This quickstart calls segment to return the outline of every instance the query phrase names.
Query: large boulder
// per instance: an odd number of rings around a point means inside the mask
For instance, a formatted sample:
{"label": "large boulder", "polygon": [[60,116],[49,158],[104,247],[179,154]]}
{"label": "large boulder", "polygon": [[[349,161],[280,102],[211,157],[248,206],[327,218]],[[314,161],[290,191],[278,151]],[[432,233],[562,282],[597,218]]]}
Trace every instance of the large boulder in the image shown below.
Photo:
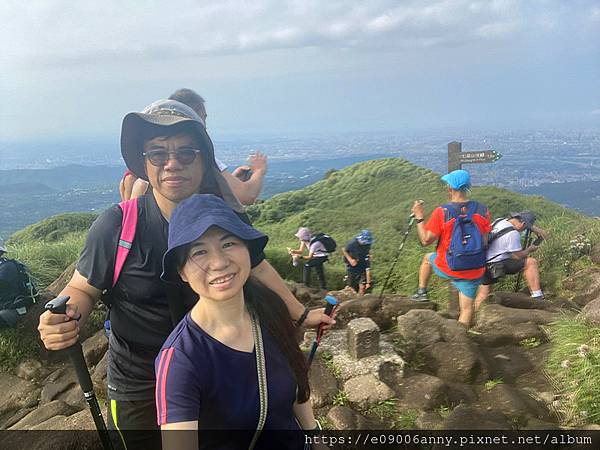
{"label": "large boulder", "polygon": [[479,333],[472,338],[482,345],[490,347],[495,347],[513,344],[518,344],[525,339],[529,339],[534,338],[542,342],[546,341],[546,335],[539,325],[544,325],[554,321],[556,314],[549,311],[534,309],[520,309],[503,306],[499,304],[490,304],[482,308],[478,315],[477,322],[473,330]]}
{"label": "large boulder", "polygon": [[471,383],[479,379],[481,374],[484,379],[487,374],[484,369],[482,359],[474,346],[463,343],[447,342],[437,342],[425,348],[421,353],[424,357],[425,369],[441,378],[445,380],[463,383]]}
{"label": "large boulder", "polygon": [[78,384],[74,369],[69,365],[65,365],[51,373],[43,382],[43,386],[40,399],[40,404],[48,403],[54,400],[60,399],[61,395]]}
{"label": "large boulder", "polygon": [[398,317],[397,324],[398,346],[406,360],[410,360],[418,352],[424,348],[437,342],[449,342],[468,343],[469,339],[466,335],[465,329],[459,325],[454,320],[445,318],[434,311],[430,310],[412,310]]}
{"label": "large boulder", "polygon": [[480,394],[478,405],[483,409],[494,409],[500,411],[514,423],[525,426],[531,417],[546,421],[550,419],[550,414],[543,402],[538,402],[527,393],[507,384],[501,383],[488,390],[484,389]]}
{"label": "large boulder", "polygon": [[28,381],[7,373],[0,373],[0,384],[3,388],[0,391],[0,429],[6,429],[6,422],[14,416],[18,411],[36,406],[38,404],[38,400],[40,393],[40,389],[34,384]]}
{"label": "large boulder", "polygon": [[311,367],[309,374],[309,378],[311,390],[311,401],[314,409],[320,408],[331,403],[338,390],[337,380],[321,359],[315,359]]}
{"label": "large boulder", "polygon": [[385,428],[376,422],[362,415],[347,406],[334,406],[328,413],[326,417],[335,430],[354,430],[377,429]]}
{"label": "large boulder", "polygon": [[16,375],[23,379],[28,380],[34,380],[39,378],[43,376],[47,373],[46,370],[38,360],[28,359],[18,365],[16,371]]}
{"label": "large boulder", "polygon": [[[493,294],[496,300],[495,303],[499,303],[501,305],[509,308],[524,309],[554,310],[556,307],[556,301],[551,302],[546,300],[541,300],[533,298],[528,293],[516,292],[501,292],[501,291]],[[558,299],[558,303],[565,302]]]}
{"label": "large boulder", "polygon": [[501,379],[507,383],[514,383],[519,376],[530,373],[536,368],[532,363],[525,349],[520,346],[509,345],[495,348],[488,348],[484,347],[480,348],[481,353],[486,361],[490,379]]}
{"label": "large boulder", "polygon": [[388,296],[383,297],[380,309],[373,319],[382,330],[386,330],[396,325],[396,318],[412,310],[436,310],[437,306],[433,301],[416,302],[410,298],[395,296]]}
{"label": "large boulder", "polygon": [[440,406],[448,403],[447,392],[447,385],[441,379],[431,375],[417,373],[404,378],[396,385],[392,386],[396,393],[403,409],[408,410],[434,410]]}
{"label": "large boulder", "polygon": [[107,396],[107,353],[105,353],[101,360],[100,360],[91,373],[91,376],[95,392],[98,396],[105,397]]}
{"label": "large boulder", "polygon": [[508,430],[512,429],[512,425],[503,413],[497,410],[485,410],[475,406],[461,404],[452,410],[443,423],[442,428],[448,430],[484,430],[501,429]]}
{"label": "large boulder", "polygon": [[43,405],[34,410],[10,428],[10,430],[25,430],[30,429],[39,424],[53,417],[61,415],[66,416],[73,414],[76,410],[66,403],[60,400],[57,400],[50,402]]}
{"label": "large boulder", "polygon": [[600,244],[596,244],[594,245],[593,245],[590,251],[590,258],[595,264],[600,265]]}
{"label": "large boulder", "polygon": [[52,294],[57,295],[64,289],[73,276],[75,269],[77,261],[75,261],[66,268],[59,277],[52,283],[48,286],[47,290],[51,292]]}
{"label": "large boulder", "polygon": [[92,336],[84,341],[82,346],[85,359],[88,366],[93,366],[97,364],[107,351],[108,347],[108,340],[104,329],[98,331]]}
{"label": "large boulder", "polygon": [[394,391],[385,384],[379,380],[372,374],[367,374],[356,377],[349,380],[344,383],[344,390],[351,405],[361,409],[365,409],[376,404],[394,397]]}
{"label": "large boulder", "polygon": [[581,306],[584,306],[591,301],[599,297],[600,297],[600,268],[594,267],[592,268],[587,268],[579,271],[562,282],[563,287],[573,293],[571,300]]}
{"label": "large boulder", "polygon": [[335,328],[338,329],[346,327],[349,322],[357,318],[366,317],[371,318],[375,316],[381,305],[382,301],[377,296],[369,295],[365,295],[364,297],[360,297],[346,301],[340,304],[337,309],[336,322]]}
{"label": "large boulder", "polygon": [[588,303],[582,310],[579,316],[586,321],[595,325],[600,325],[600,297]]}

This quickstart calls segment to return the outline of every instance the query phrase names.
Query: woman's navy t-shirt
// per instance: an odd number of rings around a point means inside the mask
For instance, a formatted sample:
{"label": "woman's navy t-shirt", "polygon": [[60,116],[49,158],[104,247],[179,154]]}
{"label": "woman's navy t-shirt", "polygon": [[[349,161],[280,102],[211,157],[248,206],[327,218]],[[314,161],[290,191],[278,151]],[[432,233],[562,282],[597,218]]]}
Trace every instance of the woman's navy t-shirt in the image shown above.
{"label": "woman's navy t-shirt", "polygon": [[[258,422],[260,405],[255,351],[249,352],[239,351],[227,346],[209,335],[196,324],[188,313],[165,342],[155,362],[156,378],[156,400],[159,425],[187,421],[197,421],[202,444],[202,430],[255,430]],[[268,409],[264,430],[300,430],[292,410],[295,399],[297,386],[295,378],[287,362],[269,333],[262,329],[266,365],[268,398]]]}

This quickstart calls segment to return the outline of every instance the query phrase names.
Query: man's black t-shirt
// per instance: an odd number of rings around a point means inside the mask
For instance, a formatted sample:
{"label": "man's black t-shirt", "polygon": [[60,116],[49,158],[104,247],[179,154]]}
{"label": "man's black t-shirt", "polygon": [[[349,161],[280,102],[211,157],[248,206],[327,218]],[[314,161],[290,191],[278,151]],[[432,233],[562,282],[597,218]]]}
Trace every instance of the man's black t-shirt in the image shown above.
{"label": "man's black t-shirt", "polygon": [[[115,261],[122,220],[122,210],[117,204],[101,214],[91,227],[77,266],[78,272],[87,279],[90,285],[100,290],[110,290],[111,324],[107,372],[109,395],[111,399],[128,401],[153,399],[155,386],[154,360],[173,327],[164,283],[160,279],[162,268],[162,258],[167,249],[168,239],[168,222],[163,216],[152,194],[148,193],[138,199],[138,221],[134,240],[116,286],[112,288]],[[194,304],[197,297],[190,289],[177,290],[181,301],[190,306]],[[253,268],[265,258],[263,254],[259,259],[251,262]]]}
{"label": "man's black t-shirt", "polygon": [[357,273],[361,273],[365,271],[370,265],[368,258],[371,246],[369,245],[360,245],[355,238],[346,245],[345,250],[352,257],[357,260],[356,266],[351,266],[346,258],[344,256],[344,260],[348,272]]}

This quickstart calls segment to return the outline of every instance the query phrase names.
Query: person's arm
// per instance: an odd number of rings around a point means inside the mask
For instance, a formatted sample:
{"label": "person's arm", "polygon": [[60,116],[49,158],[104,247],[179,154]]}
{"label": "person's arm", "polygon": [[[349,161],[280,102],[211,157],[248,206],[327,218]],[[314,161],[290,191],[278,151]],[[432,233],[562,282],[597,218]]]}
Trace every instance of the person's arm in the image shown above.
{"label": "person's arm", "polygon": [[301,241],[300,247],[296,250],[290,249],[289,252],[292,255],[301,255],[305,252],[303,251],[308,248],[305,242],[303,241]]}
{"label": "person's arm", "polygon": [[309,251],[308,255],[302,257],[305,258],[303,259],[309,260],[313,258],[314,256],[314,251]]}
{"label": "person's arm", "polygon": [[250,156],[252,173],[250,177],[247,181],[242,181],[227,171],[222,172],[222,173],[233,192],[241,203],[245,205],[250,205],[254,204],[262,189],[263,179],[266,174],[267,168],[267,157],[258,151],[257,154]]}
{"label": "person's arm", "polygon": [[87,279],[76,270],[71,280],[58,296],[69,295],[70,299],[67,304],[67,309],[66,314],[53,314],[49,310],[40,315],[38,330],[40,334],[41,339],[48,350],[58,350],[70,347],[76,343],[79,337],[80,328],[84,325],[92,310],[95,303],[100,299],[101,291],[88,284]]}
{"label": "person's arm", "polygon": [[511,252],[511,258],[514,259],[519,260],[527,258],[530,254],[536,251],[539,247],[534,245],[530,245],[530,246],[523,250],[514,252]]}
{"label": "person's arm", "polygon": [[429,230],[425,229],[424,214],[424,203],[421,201],[415,201],[412,210],[413,215],[414,213],[415,221],[417,222],[417,226],[416,226],[419,239],[422,245],[425,246],[431,245],[433,243],[438,239],[438,236]]}
{"label": "person's arm", "polygon": [[347,260],[349,264],[353,267],[354,267],[357,265],[358,261],[351,256],[345,248],[342,250],[344,256]]}
{"label": "person's arm", "polygon": [[198,431],[198,420],[194,421],[181,422],[173,423],[169,423],[161,425],[162,450],[197,450],[199,446],[197,429]]}
{"label": "person's arm", "polygon": [[369,268],[368,267],[365,271],[366,275],[366,284],[368,285],[367,288],[370,287],[371,283],[371,269]]}
{"label": "person's arm", "polygon": [[[252,274],[262,283],[282,298],[288,310],[290,317],[295,321],[299,319],[303,313],[305,308],[294,296],[276,270],[264,259],[262,262],[252,269]],[[310,310],[306,319],[303,325],[311,327],[315,327],[322,323],[329,325],[335,324],[335,320],[324,314],[324,307],[318,309]]]}
{"label": "person's arm", "polygon": [[541,237],[545,240],[548,239],[548,238],[550,234],[548,231],[534,225],[531,227],[531,231],[536,234],[536,235]]}

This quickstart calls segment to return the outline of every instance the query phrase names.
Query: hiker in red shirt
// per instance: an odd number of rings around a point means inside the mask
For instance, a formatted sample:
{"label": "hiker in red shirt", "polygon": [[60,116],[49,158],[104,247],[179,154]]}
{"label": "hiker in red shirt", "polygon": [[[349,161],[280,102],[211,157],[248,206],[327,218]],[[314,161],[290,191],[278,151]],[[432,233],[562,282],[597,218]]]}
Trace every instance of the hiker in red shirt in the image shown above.
{"label": "hiker in red shirt", "polygon": [[436,208],[427,222],[424,224],[424,211],[423,202],[417,200],[412,208],[417,224],[417,231],[422,245],[427,246],[437,241],[436,252],[425,254],[419,272],[419,283],[417,292],[411,299],[418,301],[428,300],[427,285],[433,269],[440,278],[449,279],[459,292],[460,315],[458,320],[465,328],[469,328],[473,312],[473,302],[485,271],[485,255],[487,243],[487,235],[491,230],[489,209],[484,205],[468,199],[471,182],[469,173],[464,170],[456,170],[440,178],[447,185],[450,202]]}

